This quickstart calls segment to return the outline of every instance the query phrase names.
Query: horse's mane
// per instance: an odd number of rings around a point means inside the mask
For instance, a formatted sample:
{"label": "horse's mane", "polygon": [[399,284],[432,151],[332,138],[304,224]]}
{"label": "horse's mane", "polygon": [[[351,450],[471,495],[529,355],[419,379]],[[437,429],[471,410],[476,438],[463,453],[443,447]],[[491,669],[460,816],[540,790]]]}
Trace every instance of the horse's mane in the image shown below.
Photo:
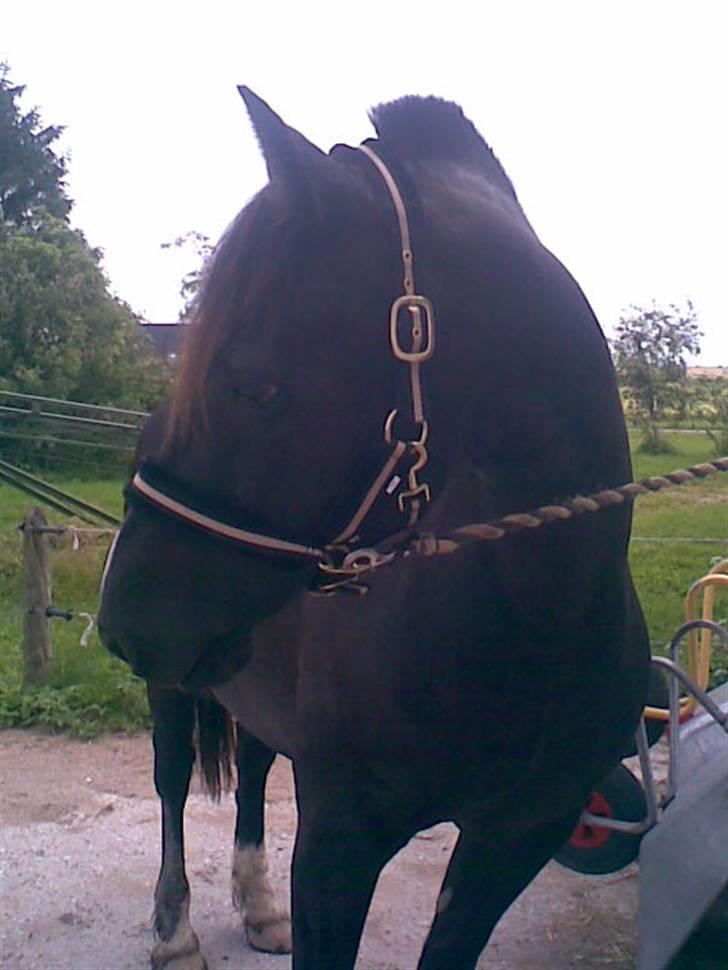
{"label": "horse's mane", "polygon": [[490,180],[515,199],[515,191],[499,160],[471,122],[467,119],[459,106],[436,97],[406,96],[395,101],[377,106],[370,111],[369,117],[381,142],[400,157],[459,162],[470,169],[483,172]]}
{"label": "horse's mane", "polygon": [[183,440],[191,429],[195,413],[205,424],[204,392],[205,378],[215,353],[222,348],[231,320],[246,318],[245,308],[239,301],[241,292],[250,306],[272,288],[272,275],[279,266],[287,264],[289,254],[293,249],[290,227],[284,217],[285,211],[277,196],[264,189],[239,213],[224,233],[205,269],[200,289],[195,298],[187,338],[171,401],[166,438],[167,444],[178,438]]}

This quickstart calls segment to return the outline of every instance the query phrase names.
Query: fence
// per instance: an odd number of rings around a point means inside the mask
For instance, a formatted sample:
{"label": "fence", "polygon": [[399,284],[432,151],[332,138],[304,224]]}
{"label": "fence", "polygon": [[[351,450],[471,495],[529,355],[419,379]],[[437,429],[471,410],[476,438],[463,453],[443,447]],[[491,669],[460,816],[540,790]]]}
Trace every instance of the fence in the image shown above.
{"label": "fence", "polygon": [[148,416],[147,412],[135,411],[0,390],[0,445],[9,457],[29,450],[35,459],[41,456],[48,460],[65,462],[77,465],[102,463],[116,465],[128,462],[132,455],[141,429]]}
{"label": "fence", "polygon": [[119,526],[119,519],[108,512],[65,491],[5,461],[0,460],[0,482],[4,482],[17,489],[35,498],[39,499],[49,506],[68,515],[75,516],[92,525],[100,521],[106,524]]}
{"label": "fence", "polygon": [[24,686],[38,686],[48,681],[53,666],[53,642],[51,622],[54,617],[69,620],[80,618],[86,621],[86,626],[81,638],[81,645],[87,646],[94,623],[94,616],[90,613],[58,608],[53,603],[49,535],[73,534],[74,547],[78,548],[79,538],[83,534],[114,535],[115,529],[101,527],[51,526],[41,508],[35,507],[28,512],[19,528],[23,536],[23,638],[22,645]]}

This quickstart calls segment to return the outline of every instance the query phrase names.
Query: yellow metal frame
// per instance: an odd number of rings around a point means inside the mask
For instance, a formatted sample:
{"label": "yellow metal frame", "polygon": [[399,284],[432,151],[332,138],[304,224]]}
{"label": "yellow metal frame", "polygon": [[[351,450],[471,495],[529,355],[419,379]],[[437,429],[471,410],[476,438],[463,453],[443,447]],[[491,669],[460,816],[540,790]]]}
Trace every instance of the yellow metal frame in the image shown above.
{"label": "yellow metal frame", "polygon": [[[690,588],[685,600],[685,614],[687,622],[701,618],[712,622],[714,611],[714,601],[716,589],[721,588],[728,589],[728,559],[723,559],[712,568],[709,573],[694,583]],[[712,632],[707,629],[703,629],[689,631],[687,644],[688,656],[688,672],[691,678],[701,689],[707,690],[710,668]],[[683,696],[679,703],[679,713],[681,720],[691,716],[696,706],[696,700],[691,696]],[[644,716],[651,719],[667,721],[669,717],[669,709],[647,706],[644,710]],[[699,616],[699,605],[702,593],[702,609]]]}

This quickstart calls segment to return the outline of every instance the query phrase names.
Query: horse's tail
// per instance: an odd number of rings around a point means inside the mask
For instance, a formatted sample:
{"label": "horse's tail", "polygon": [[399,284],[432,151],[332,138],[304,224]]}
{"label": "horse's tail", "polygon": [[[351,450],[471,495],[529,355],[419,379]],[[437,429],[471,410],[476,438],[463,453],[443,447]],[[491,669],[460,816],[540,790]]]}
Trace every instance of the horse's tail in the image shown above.
{"label": "horse's tail", "polygon": [[231,790],[233,775],[232,767],[236,749],[236,723],[223,707],[210,697],[196,697],[195,702],[195,743],[198,767],[203,787],[215,801],[219,801],[222,792]]}

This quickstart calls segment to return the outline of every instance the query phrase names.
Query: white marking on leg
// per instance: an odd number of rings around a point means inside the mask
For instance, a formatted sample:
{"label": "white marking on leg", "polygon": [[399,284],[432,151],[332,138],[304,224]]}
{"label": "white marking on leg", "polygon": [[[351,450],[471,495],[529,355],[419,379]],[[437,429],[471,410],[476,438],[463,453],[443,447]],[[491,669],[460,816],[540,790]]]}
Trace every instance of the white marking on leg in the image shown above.
{"label": "white marking on leg", "polygon": [[153,970],[207,970],[207,965],[200,951],[198,938],[191,926],[189,919],[189,895],[180,907],[180,916],[173,935],[168,941],[158,940],[151,953],[151,962]]}
{"label": "white marking on leg", "polygon": [[291,952],[291,932],[290,917],[276,904],[275,895],[268,877],[268,866],[264,846],[247,845],[241,848],[236,846],[233,853],[232,874],[232,888],[233,904],[243,917],[248,941],[253,948],[267,952],[286,953]]}

